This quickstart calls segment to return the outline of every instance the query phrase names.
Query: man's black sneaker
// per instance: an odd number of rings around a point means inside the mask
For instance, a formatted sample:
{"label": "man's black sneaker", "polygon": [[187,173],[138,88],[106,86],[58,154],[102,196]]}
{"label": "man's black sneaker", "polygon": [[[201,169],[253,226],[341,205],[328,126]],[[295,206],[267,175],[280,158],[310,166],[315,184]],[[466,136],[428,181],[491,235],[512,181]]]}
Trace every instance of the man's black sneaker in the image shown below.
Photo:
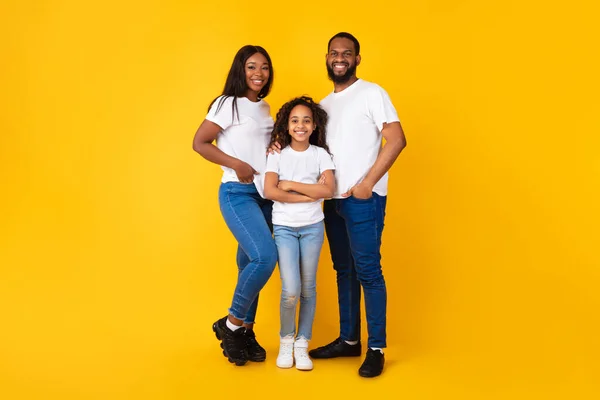
{"label": "man's black sneaker", "polygon": [[254,362],[260,362],[265,361],[266,357],[266,350],[257,342],[255,334],[252,329],[246,329],[245,333],[246,341],[246,351],[247,359]]}
{"label": "man's black sneaker", "polygon": [[354,345],[350,345],[340,338],[338,338],[331,343],[321,347],[309,351],[310,356],[315,359],[323,359],[341,357],[357,357],[361,355],[361,343],[359,342]]}
{"label": "man's black sneaker", "polygon": [[382,373],[384,365],[385,359],[384,354],[378,350],[374,350],[369,348],[366,354],[366,357],[363,363],[359,369],[359,375],[363,377],[374,377],[378,376]]}
{"label": "man's black sneaker", "polygon": [[229,362],[233,363],[239,366],[246,364],[247,358],[245,349],[246,347],[246,341],[245,328],[240,328],[235,331],[233,331],[226,326],[227,316],[221,319],[220,319],[213,324],[213,330],[218,340],[222,341],[221,346],[223,350],[223,354],[228,358]]}

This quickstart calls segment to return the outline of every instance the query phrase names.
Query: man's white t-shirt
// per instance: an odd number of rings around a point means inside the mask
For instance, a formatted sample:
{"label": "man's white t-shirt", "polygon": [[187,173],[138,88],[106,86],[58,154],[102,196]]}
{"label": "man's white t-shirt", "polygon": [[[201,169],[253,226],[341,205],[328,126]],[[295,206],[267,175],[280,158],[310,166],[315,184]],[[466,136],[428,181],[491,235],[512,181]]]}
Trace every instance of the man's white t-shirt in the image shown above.
{"label": "man's white t-shirt", "polygon": [[[217,108],[223,96],[221,96],[213,104],[208,113],[206,119],[220,126],[222,130],[218,135],[216,141],[217,147],[226,154],[244,161],[254,168],[261,175],[255,175],[254,183],[259,193],[263,198],[264,184],[264,174],[266,166],[266,153],[274,123],[270,113],[270,106],[263,100],[254,103],[245,97],[237,97],[238,114],[232,111],[233,97],[227,97],[217,113]],[[221,182],[240,182],[233,168],[222,166],[224,172]]]}
{"label": "man's white t-shirt", "polygon": [[[327,135],[327,144],[332,154],[336,169],[335,175],[336,183],[334,198],[339,198],[353,186],[362,181],[374,163],[381,149],[383,124],[399,121],[396,111],[386,91],[376,84],[359,79],[353,84],[341,92],[336,93],[332,92],[319,103],[328,114]],[[374,185],[373,192],[383,196],[387,195],[388,174],[387,173]]]}
{"label": "man's white t-shirt", "polygon": [[[331,156],[321,147],[310,145],[307,150],[300,152],[293,150],[290,146],[286,146],[280,153],[270,154],[267,159],[266,172],[274,172],[278,174],[280,180],[286,180],[309,184],[317,184],[320,175],[325,171],[335,169]],[[272,221],[274,225],[280,225],[292,227],[300,227],[314,224],[323,220],[324,216],[321,205],[324,199],[309,203],[287,203],[275,201],[272,212]]]}

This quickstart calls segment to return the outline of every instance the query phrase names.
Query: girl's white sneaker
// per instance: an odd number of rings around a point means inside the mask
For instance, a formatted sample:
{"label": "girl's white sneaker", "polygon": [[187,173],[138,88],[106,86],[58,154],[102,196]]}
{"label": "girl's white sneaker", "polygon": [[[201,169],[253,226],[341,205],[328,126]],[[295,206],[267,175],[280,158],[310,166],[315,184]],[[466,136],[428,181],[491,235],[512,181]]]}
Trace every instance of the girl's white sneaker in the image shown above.
{"label": "girl's white sneaker", "polygon": [[294,344],[294,357],[297,370],[309,371],[313,369],[313,363],[308,354],[308,341],[305,339],[297,339]]}
{"label": "girl's white sneaker", "polygon": [[293,366],[294,362],[293,349],[294,351],[294,338],[280,338],[280,344],[279,353],[276,361],[276,365],[280,368],[290,368]]}

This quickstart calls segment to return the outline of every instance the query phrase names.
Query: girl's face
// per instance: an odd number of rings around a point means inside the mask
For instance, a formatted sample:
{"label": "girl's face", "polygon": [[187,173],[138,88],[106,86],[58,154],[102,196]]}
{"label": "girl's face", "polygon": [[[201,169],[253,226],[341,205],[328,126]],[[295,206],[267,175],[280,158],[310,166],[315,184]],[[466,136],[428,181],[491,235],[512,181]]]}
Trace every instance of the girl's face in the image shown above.
{"label": "girl's face", "polygon": [[311,109],[303,105],[297,105],[291,110],[288,125],[288,131],[294,141],[299,142],[308,142],[310,136],[316,127],[315,123],[314,123]]}
{"label": "girl's face", "polygon": [[260,53],[255,53],[246,60],[245,67],[246,83],[250,91],[257,92],[258,94],[267,83],[270,75],[270,68],[266,57]]}

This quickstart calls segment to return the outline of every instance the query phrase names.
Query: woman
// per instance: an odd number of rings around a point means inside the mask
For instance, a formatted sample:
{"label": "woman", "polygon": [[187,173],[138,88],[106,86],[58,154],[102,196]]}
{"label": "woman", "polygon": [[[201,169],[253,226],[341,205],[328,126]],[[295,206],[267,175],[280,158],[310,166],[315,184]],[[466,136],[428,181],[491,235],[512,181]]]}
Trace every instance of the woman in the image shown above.
{"label": "woman", "polygon": [[238,278],[232,302],[227,315],[213,324],[213,330],[221,343],[223,353],[231,363],[241,366],[248,361],[265,361],[266,353],[256,340],[253,329],[259,293],[273,272],[277,261],[277,251],[271,232],[271,220],[272,202],[263,197],[263,177],[266,166],[265,150],[268,146],[273,124],[269,106],[263,99],[269,93],[273,80],[273,69],[270,57],[262,47],[247,45],[238,50],[229,72],[222,95],[213,100],[209,108],[208,115],[196,132],[193,145],[194,150],[209,161],[222,166],[223,174],[219,191],[219,202],[222,215],[228,227],[238,242],[237,258]]}

